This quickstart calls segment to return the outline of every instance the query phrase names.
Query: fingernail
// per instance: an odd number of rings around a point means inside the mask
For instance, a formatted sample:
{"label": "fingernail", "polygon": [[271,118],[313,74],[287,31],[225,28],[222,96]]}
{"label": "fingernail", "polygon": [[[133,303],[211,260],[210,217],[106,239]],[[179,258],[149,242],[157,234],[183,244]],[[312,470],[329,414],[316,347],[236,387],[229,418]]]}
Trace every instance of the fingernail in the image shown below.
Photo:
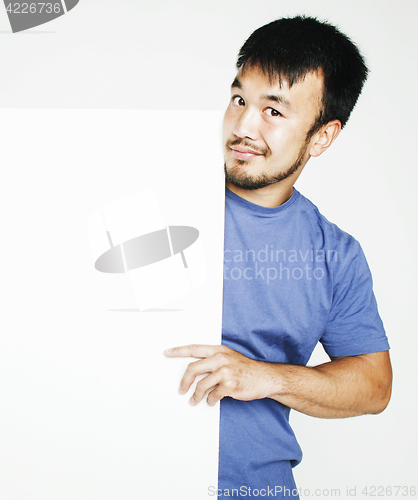
{"label": "fingernail", "polygon": [[181,387],[179,387],[178,391],[180,394],[184,394],[185,392],[183,388]]}
{"label": "fingernail", "polygon": [[192,396],[189,401],[190,405],[195,405],[196,403],[194,398]]}
{"label": "fingernail", "polygon": [[164,351],[165,356],[166,355],[170,355],[172,353],[173,349],[171,348],[167,349]]}

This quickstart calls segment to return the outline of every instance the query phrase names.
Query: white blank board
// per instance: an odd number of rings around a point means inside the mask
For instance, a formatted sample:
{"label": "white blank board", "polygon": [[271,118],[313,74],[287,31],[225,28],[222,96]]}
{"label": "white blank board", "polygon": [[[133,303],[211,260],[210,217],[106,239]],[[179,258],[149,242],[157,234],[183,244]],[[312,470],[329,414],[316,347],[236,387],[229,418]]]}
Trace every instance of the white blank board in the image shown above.
{"label": "white blank board", "polygon": [[[217,484],[219,405],[211,409],[205,402],[194,408],[188,404],[189,397],[177,394],[180,378],[191,359],[168,359],[162,354],[165,348],[190,343],[220,344],[221,338],[224,189],[220,137],[221,114],[217,112],[112,111],[70,110],[4,110],[1,123],[3,178],[0,188],[2,274],[1,278],[0,387],[0,496],[9,500],[126,500],[142,498],[196,500],[207,497],[208,487]],[[206,277],[190,294],[142,312],[119,295],[120,303],[110,311],[102,292],[110,283],[94,267],[88,232],[88,219],[100,208],[148,189],[154,189],[165,225],[195,226],[199,231],[198,241],[206,262]]]}

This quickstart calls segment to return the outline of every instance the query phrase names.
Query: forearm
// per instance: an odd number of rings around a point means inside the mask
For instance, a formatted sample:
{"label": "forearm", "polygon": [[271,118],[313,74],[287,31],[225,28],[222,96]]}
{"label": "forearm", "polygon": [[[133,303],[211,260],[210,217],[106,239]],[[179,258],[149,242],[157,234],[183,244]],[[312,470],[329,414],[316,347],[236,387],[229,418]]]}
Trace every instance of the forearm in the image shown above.
{"label": "forearm", "polygon": [[[380,413],[386,406],[390,397],[391,383],[391,373],[389,357],[387,353],[374,353],[373,357],[366,355],[341,358],[313,367],[309,367],[281,364],[270,364],[269,373],[266,378],[267,396],[303,413],[316,417],[325,418],[342,418],[365,414]],[[377,369],[377,360],[384,365],[385,370]]]}
{"label": "forearm", "polygon": [[179,393],[185,394],[190,388],[197,375],[207,374],[196,384],[195,391],[190,400],[191,404],[198,404],[208,392],[207,403],[213,405],[225,396],[244,401],[267,398],[274,399],[283,404],[308,415],[324,418],[341,418],[370,413],[379,413],[385,408],[390,398],[392,374],[388,351],[340,358],[335,358],[330,362],[314,367],[272,363],[253,360],[225,346],[190,345],[173,348],[166,351],[168,357],[192,357],[201,359],[189,364],[180,383]]}

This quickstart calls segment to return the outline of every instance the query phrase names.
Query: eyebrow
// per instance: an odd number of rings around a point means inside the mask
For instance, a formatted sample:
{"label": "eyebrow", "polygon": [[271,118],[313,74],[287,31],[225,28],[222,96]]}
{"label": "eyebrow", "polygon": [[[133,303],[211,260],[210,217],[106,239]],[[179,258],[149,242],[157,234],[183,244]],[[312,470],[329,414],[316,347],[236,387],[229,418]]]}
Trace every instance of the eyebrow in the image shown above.
{"label": "eyebrow", "polygon": [[292,109],[292,107],[289,101],[284,97],[280,95],[264,95],[260,98],[263,100],[270,100],[278,103],[284,106],[290,110]]}
{"label": "eyebrow", "polygon": [[[268,94],[266,95],[261,96],[261,100],[268,100],[273,101],[284,106],[290,110],[292,110],[292,107],[290,102],[285,97],[281,95]],[[242,85],[238,78],[235,78],[231,85],[231,88],[237,88],[242,89]]]}
{"label": "eyebrow", "polygon": [[235,78],[231,85],[231,88],[240,88],[241,90],[242,86],[242,85],[240,81],[236,78]]}

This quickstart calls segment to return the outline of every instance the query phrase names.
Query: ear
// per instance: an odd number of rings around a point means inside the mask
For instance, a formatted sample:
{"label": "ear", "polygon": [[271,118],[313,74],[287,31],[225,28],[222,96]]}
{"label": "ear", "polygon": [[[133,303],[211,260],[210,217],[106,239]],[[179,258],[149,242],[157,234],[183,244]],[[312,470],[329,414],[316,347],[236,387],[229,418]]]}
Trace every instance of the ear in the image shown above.
{"label": "ear", "polygon": [[318,132],[314,134],[312,141],[312,145],[309,153],[311,157],[316,157],[322,154],[325,150],[329,148],[330,146],[340,133],[341,129],[341,123],[339,120],[335,120],[329,122],[321,128]]}

